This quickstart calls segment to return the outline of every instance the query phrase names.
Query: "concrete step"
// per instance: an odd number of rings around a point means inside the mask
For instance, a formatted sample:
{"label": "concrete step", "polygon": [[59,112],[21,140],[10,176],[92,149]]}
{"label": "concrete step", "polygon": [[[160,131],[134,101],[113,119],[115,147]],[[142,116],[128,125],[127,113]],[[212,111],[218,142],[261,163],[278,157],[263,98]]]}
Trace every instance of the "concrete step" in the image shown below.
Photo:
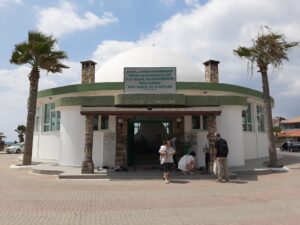
{"label": "concrete step", "polygon": [[58,179],[101,179],[105,180],[109,178],[108,177],[107,174],[59,174],[58,177]]}

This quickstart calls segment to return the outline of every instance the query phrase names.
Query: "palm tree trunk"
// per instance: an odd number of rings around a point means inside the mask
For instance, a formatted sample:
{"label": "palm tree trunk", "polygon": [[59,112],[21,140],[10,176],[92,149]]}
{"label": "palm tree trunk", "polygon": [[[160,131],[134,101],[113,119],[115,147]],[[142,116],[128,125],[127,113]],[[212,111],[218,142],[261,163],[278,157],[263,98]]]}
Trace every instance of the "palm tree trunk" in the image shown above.
{"label": "palm tree trunk", "polygon": [[36,110],[36,105],[38,89],[39,75],[39,71],[38,67],[33,67],[29,75],[30,86],[29,99],[28,97],[27,108],[28,112],[27,113],[27,123],[26,127],[25,146],[23,160],[23,165],[30,165],[32,162],[32,149],[33,141],[34,125]]}
{"label": "palm tree trunk", "polygon": [[277,158],[277,154],[274,141],[273,129],[272,118],[272,112],[271,99],[270,95],[268,77],[267,73],[267,69],[260,69],[261,74],[262,78],[263,94],[265,112],[266,120],[266,128],[268,137],[269,147],[269,166],[272,167],[277,167],[278,165]]}
{"label": "palm tree trunk", "polygon": [[91,115],[86,115],[85,124],[85,145],[84,160],[82,164],[82,171],[81,169],[82,174],[90,174],[94,173],[94,164],[92,158],[93,140],[93,116]]}

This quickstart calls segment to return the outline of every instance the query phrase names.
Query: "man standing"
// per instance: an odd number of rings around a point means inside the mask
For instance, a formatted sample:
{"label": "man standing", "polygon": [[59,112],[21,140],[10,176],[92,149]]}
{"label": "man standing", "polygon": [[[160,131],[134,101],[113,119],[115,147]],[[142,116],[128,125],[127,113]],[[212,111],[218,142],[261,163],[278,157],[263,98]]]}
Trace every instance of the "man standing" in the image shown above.
{"label": "man standing", "polygon": [[205,165],[206,171],[204,172],[208,173],[209,171],[210,154],[210,150],[207,145],[207,143],[203,149],[204,154],[205,152]]}
{"label": "man standing", "polygon": [[228,146],[226,140],[222,138],[221,137],[220,133],[215,133],[216,139],[215,145],[216,151],[217,172],[217,174],[219,183],[220,182],[222,182],[222,176],[224,176],[227,183],[229,180],[229,173],[227,160],[228,150]]}

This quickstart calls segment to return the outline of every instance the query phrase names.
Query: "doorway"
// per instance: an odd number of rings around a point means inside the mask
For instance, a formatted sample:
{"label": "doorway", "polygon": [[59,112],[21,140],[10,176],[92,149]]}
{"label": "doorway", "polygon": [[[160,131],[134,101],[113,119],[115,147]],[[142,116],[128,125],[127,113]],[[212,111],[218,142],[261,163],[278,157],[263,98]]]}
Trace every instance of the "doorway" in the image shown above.
{"label": "doorway", "polygon": [[173,122],[171,119],[157,118],[144,118],[138,119],[130,120],[128,126],[128,139],[127,154],[128,166],[155,166],[159,165],[159,155],[158,151],[164,140],[168,138],[173,136]]}

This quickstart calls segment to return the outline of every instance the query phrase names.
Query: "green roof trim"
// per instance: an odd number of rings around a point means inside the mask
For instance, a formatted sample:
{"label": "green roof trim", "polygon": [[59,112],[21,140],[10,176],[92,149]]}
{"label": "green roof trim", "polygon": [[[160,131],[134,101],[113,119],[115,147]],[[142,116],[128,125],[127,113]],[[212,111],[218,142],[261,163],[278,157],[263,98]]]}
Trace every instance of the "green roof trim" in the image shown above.
{"label": "green roof trim", "polygon": [[238,105],[247,106],[247,97],[237,96],[186,96],[186,106],[211,106],[230,105]]}
{"label": "green roof trim", "polygon": [[[188,90],[211,91],[217,91],[230,92],[240,94],[249,95],[263,99],[262,92],[252,89],[240,86],[230,84],[218,83],[194,82],[177,82],[177,90]],[[49,89],[43,90],[38,92],[38,98],[48,97],[51,96],[65,94],[85,92],[93,91],[106,90],[119,90],[117,91],[123,90],[123,82],[106,82],[108,83],[103,83],[81,84],[77,84],[60,87]]]}
{"label": "green roof trim", "polygon": [[176,106],[184,106],[186,102],[185,99],[185,95],[181,94],[120,94],[115,97],[115,106],[137,106],[141,105],[152,106],[171,106],[169,105]]}
{"label": "green roof trim", "polygon": [[98,106],[110,106],[114,105],[114,96],[80,96],[78,97],[64,97],[57,100],[56,99],[55,105],[56,107],[63,106],[91,106],[89,107]]}
{"label": "green roof trim", "polygon": [[197,82],[178,82],[177,86],[177,90],[198,90],[215,91],[219,91],[230,92],[248,95],[254,96],[259,98],[263,98],[262,92],[256,90],[241,86],[229,84],[221,83],[217,83]]}
{"label": "green roof trim", "polygon": [[74,106],[97,107],[105,106],[126,107],[134,107],[138,106],[147,107],[171,106],[184,107],[195,107],[199,106],[203,107],[207,106],[234,105],[238,105],[247,106],[247,97],[237,96],[186,96],[182,94],[167,94],[163,95],[153,94],[147,94],[141,95],[134,94],[130,95],[119,95],[115,97],[113,96],[93,96],[89,97],[85,96],[73,97],[65,97],[58,99],[55,103],[56,107],[63,106]]}
{"label": "green roof trim", "polygon": [[86,92],[90,91],[107,90],[123,90],[123,83],[115,82],[109,82],[107,83],[102,83],[82,84],[77,84],[65,86],[54,88],[43,90],[38,92],[38,98],[48,97],[49,96],[65,94],[74,93]]}

